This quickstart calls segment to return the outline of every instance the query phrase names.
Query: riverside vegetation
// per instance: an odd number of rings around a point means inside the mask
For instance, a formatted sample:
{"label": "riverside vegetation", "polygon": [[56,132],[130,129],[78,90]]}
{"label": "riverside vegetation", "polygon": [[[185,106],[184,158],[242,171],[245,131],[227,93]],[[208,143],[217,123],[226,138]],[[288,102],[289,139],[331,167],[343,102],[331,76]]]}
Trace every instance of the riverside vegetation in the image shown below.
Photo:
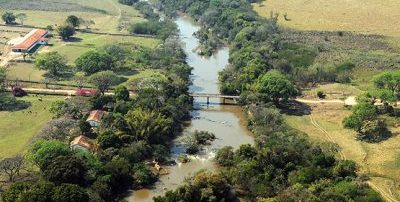
{"label": "riverside vegetation", "polygon": [[319,68],[315,71],[305,71],[316,57],[316,51],[302,44],[292,43],[281,39],[284,34],[277,24],[277,16],[273,15],[267,19],[259,17],[252,9],[251,5],[252,1],[204,1],[160,0],[158,5],[161,10],[171,16],[175,16],[177,8],[179,12],[188,14],[203,27],[196,35],[202,44],[200,54],[210,55],[217,49],[226,43],[230,46],[230,66],[221,72],[220,77],[222,93],[241,95],[241,101],[245,108],[248,115],[248,126],[253,131],[256,138],[256,146],[244,145],[235,151],[230,147],[219,150],[215,161],[222,167],[217,173],[200,172],[184,185],[174,191],[169,191],[163,196],[155,198],[155,201],[198,201],[221,200],[230,201],[239,196],[254,201],[303,201],[307,200],[318,201],[382,201],[381,197],[367,185],[365,179],[357,175],[357,166],[353,161],[335,159],[335,149],[322,148],[309,142],[302,133],[287,126],[276,106],[282,109],[287,108],[286,101],[299,94],[299,87],[311,82],[349,80],[354,65],[350,63],[344,63],[337,66],[331,71]]}

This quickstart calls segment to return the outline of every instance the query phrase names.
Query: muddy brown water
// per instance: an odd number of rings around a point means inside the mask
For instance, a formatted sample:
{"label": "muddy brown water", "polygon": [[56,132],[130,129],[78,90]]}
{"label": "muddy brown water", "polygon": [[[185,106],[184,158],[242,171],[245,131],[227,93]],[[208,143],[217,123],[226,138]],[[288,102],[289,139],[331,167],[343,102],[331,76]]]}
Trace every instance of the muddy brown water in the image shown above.
{"label": "muddy brown water", "polygon": [[[214,170],[215,166],[213,159],[218,149],[224,146],[230,146],[237,148],[243,144],[253,144],[254,140],[250,133],[245,126],[241,108],[237,106],[230,106],[215,104],[219,102],[210,98],[211,104],[206,106],[206,99],[196,99],[194,104],[195,110],[191,112],[193,117],[190,124],[185,130],[184,135],[188,132],[196,130],[202,130],[211,132],[215,134],[217,139],[210,145],[204,148],[204,151],[197,155],[190,156],[191,161],[185,164],[179,163],[177,165],[166,167],[169,174],[161,176],[159,180],[152,189],[146,189],[131,191],[125,200],[131,202],[146,202],[151,201],[154,196],[163,195],[166,191],[174,189],[183,183],[186,178],[193,176],[193,174],[201,170]],[[198,55],[195,51],[199,44],[197,39],[192,35],[200,28],[189,19],[184,17],[181,17],[176,20],[180,33],[180,37],[187,55],[187,63],[194,68],[192,74],[193,84],[190,88],[190,92],[203,93],[219,93],[218,84],[218,72],[228,65],[229,52],[229,48],[223,48],[211,57],[203,57]],[[184,149],[181,145],[178,137],[172,149],[172,158],[176,159],[180,154],[184,153]]]}

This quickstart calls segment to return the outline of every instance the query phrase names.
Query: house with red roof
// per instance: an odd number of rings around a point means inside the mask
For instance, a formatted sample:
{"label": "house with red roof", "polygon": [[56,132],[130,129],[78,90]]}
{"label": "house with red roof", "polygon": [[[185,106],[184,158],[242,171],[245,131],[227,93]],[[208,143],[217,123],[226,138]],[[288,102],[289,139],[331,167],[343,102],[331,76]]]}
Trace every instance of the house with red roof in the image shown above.
{"label": "house with red roof", "polygon": [[29,52],[35,47],[38,45],[43,45],[47,44],[48,40],[47,38],[46,38],[49,33],[47,30],[41,29],[34,29],[26,35],[24,37],[22,40],[22,42],[13,46],[12,49],[13,52],[21,52],[25,53]]}
{"label": "house with red roof", "polygon": [[86,121],[93,127],[99,127],[102,121],[102,120],[105,116],[107,112],[99,110],[95,110],[91,111]]}
{"label": "house with red roof", "polygon": [[91,139],[90,139],[85,136],[81,135],[77,137],[72,141],[71,140],[70,146],[71,150],[75,151],[78,150],[90,152],[94,152],[95,150],[95,146]]}

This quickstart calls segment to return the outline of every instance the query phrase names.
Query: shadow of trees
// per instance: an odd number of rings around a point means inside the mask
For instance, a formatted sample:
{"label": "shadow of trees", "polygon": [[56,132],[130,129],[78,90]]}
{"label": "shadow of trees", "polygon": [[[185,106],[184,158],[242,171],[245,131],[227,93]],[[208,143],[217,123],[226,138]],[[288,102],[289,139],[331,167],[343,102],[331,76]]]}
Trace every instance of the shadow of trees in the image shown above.
{"label": "shadow of trees", "polygon": [[23,100],[19,100],[12,96],[11,94],[3,92],[4,93],[0,93],[0,111],[17,111],[29,108],[31,105],[31,103]]}
{"label": "shadow of trees", "polygon": [[312,110],[310,106],[304,103],[303,103],[293,100],[294,101],[289,101],[285,103],[281,103],[278,107],[281,111],[283,113],[289,115],[299,116],[310,115]]}

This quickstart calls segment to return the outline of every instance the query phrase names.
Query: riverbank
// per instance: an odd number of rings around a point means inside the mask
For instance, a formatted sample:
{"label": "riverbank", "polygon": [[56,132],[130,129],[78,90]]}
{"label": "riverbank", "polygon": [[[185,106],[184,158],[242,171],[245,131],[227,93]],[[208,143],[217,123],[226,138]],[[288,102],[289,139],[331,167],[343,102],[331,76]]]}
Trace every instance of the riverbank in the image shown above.
{"label": "riverbank", "polygon": [[[215,170],[214,158],[217,150],[225,146],[231,146],[237,148],[243,144],[254,144],[253,138],[245,125],[242,109],[237,106],[224,106],[216,104],[210,105],[206,105],[204,99],[194,99],[194,111],[190,112],[193,118],[190,124],[183,133],[183,135],[187,134],[196,130],[212,132],[216,135],[216,140],[199,154],[190,156],[190,162],[183,164],[179,163],[175,166],[166,167],[169,174],[160,176],[159,182],[156,183],[153,189],[145,189],[131,192],[132,195],[125,199],[133,202],[143,202],[152,201],[152,197],[163,195],[166,191],[174,189],[183,184],[185,179],[191,177],[197,172],[203,169],[210,170]],[[183,47],[187,56],[187,62],[193,69],[191,78],[193,83],[190,87],[190,93],[219,93],[218,72],[228,65],[229,52],[228,48],[222,48],[216,54],[211,57],[203,57],[199,55],[195,51],[199,44],[197,39],[193,34],[200,28],[187,17],[179,17],[175,21],[180,31],[179,35],[180,39],[183,43]],[[176,160],[185,151],[180,145],[179,139],[176,139],[175,145],[172,149],[172,158]]]}

